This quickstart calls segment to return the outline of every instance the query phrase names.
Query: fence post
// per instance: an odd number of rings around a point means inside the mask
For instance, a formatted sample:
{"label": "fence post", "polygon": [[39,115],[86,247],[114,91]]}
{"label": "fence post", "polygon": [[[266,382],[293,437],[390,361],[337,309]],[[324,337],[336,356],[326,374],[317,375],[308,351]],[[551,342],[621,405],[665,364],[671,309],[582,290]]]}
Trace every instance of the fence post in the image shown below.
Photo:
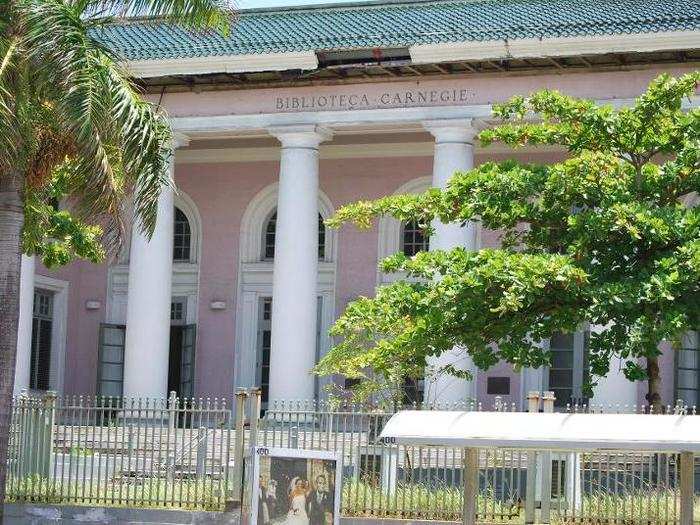
{"label": "fence post", "polygon": [[693,525],[694,501],[694,456],[693,452],[681,452],[680,457],[680,525]]}
{"label": "fence post", "polygon": [[55,437],[54,433],[56,421],[57,391],[47,391],[44,396],[45,414],[45,454],[44,458],[45,464],[45,471],[47,477],[51,475],[51,469],[52,461],[51,456],[53,451],[54,437]]}
{"label": "fence post", "polygon": [[[540,523],[550,523],[550,519],[552,484],[552,464],[550,451],[543,451],[541,454],[541,493],[540,497],[541,501],[540,512]],[[543,413],[553,413],[554,409],[555,396],[553,391],[546,391],[543,396]]]}
{"label": "fence post", "polygon": [[28,476],[33,475],[45,478],[49,477],[51,470],[51,455],[53,447],[56,395],[53,391],[45,392],[40,403],[36,398],[30,398],[25,394],[19,399],[24,411],[23,423],[20,430],[21,441],[20,462],[19,470],[21,476]]}
{"label": "fence post", "polygon": [[198,430],[197,441],[196,464],[196,475],[198,479],[204,479],[205,474],[207,451],[207,429],[204,427],[199,427]]}
{"label": "fence post", "polygon": [[245,424],[247,391],[243,388],[238,388],[235,393],[235,435],[234,450],[233,487],[233,501],[241,502],[243,478],[244,453],[245,449],[244,444],[245,435],[244,424]]}
{"label": "fence post", "polygon": [[[537,476],[537,451],[527,451],[527,458],[526,485],[525,515],[525,523],[530,524],[535,523],[536,486]],[[540,393],[537,391],[532,391],[527,394],[528,408],[528,412],[533,413],[539,412],[539,407]]]}
{"label": "fence post", "polygon": [[177,425],[177,405],[178,403],[177,398],[177,394],[174,390],[169,393],[168,404],[168,418],[170,431],[173,433]]}
{"label": "fence post", "polygon": [[169,436],[173,436],[175,444],[172,453],[170,450],[170,446],[168,443],[168,454],[167,461],[166,478],[170,481],[174,480],[177,460],[177,437],[175,433],[177,426],[177,404],[178,406],[177,393],[174,391],[170,391],[167,404]]}
{"label": "fence post", "polygon": [[29,432],[28,418],[30,414],[29,399],[26,391],[24,389],[16,401],[18,409],[18,436],[17,440],[18,444],[17,451],[17,476],[21,479],[25,477],[28,473],[28,468],[30,464],[28,462],[28,455],[30,450],[29,445]]}
{"label": "fence post", "polygon": [[575,452],[566,454],[564,475],[565,477],[564,481],[565,499],[568,509],[571,513],[571,517],[575,518],[582,505],[581,466],[581,453]]}
{"label": "fence post", "polygon": [[473,448],[464,448],[464,482],[463,505],[463,525],[475,525],[477,517],[477,501],[479,485],[479,449]]}
{"label": "fence post", "polygon": [[134,424],[129,422],[128,429],[127,437],[128,463],[128,469],[131,470],[132,460],[134,452]]}
{"label": "fence post", "polygon": [[335,409],[333,404],[329,402],[326,406],[327,407],[326,430],[326,441],[329,447],[331,442],[331,436],[333,431],[334,417],[334,411]]}
{"label": "fence post", "polygon": [[299,427],[295,426],[292,426],[290,430],[290,439],[289,448],[295,449],[299,448],[298,443],[298,435]]}
{"label": "fence post", "polygon": [[261,388],[252,388],[249,392],[251,406],[250,421],[250,446],[253,450],[258,444],[258,435],[261,413]]}
{"label": "fence post", "polygon": [[399,454],[398,445],[382,444],[381,447],[381,461],[380,466],[381,470],[380,481],[382,489],[389,498],[394,497],[396,493],[397,480],[398,474],[398,462]]}

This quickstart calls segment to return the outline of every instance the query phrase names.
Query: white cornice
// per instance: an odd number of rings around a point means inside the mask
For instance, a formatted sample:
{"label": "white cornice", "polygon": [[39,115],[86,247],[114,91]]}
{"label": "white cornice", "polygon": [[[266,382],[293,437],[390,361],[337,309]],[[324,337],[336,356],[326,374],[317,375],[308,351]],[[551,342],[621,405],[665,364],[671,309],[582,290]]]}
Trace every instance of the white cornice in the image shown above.
{"label": "white cornice", "polygon": [[[319,149],[319,155],[321,159],[389,158],[414,157],[432,157],[434,153],[434,142],[423,142],[371,143],[346,145],[321,145]],[[190,149],[176,151],[176,164],[191,164],[244,162],[259,162],[263,161],[276,162],[280,160],[280,147],[260,147],[256,148],[232,148]],[[519,152],[542,153],[551,153],[565,151],[560,148],[545,146],[537,148],[522,147]],[[477,152],[483,151],[492,154],[510,153],[514,150],[498,144],[482,150],[477,144]]]}
{"label": "white cornice", "polygon": [[299,52],[240,55],[232,55],[175,59],[141,60],[129,61],[125,64],[128,70],[134,77],[143,78],[177,75],[224,73],[233,73],[289,70],[293,69],[312,70],[318,68],[318,61],[316,55],[313,51]]}
{"label": "white cornice", "polygon": [[700,31],[678,31],[638,34],[572,37],[566,38],[523,39],[481,42],[463,42],[417,45],[411,46],[409,50],[412,61],[417,64],[472,60],[574,56],[610,53],[641,52],[693,49],[700,48]]}
{"label": "white cornice", "polygon": [[282,126],[307,125],[312,124],[330,128],[334,130],[363,126],[369,127],[390,124],[408,124],[445,118],[486,118],[492,115],[492,107],[488,104],[482,105],[458,106],[406,107],[343,111],[292,112],[282,113],[268,113],[237,115],[223,115],[180,117],[170,117],[173,129],[187,134],[192,138],[229,132],[239,132],[272,128]]}
{"label": "white cornice", "polygon": [[[373,127],[382,130],[388,125],[408,129],[424,122],[442,119],[488,119],[492,117],[492,107],[489,103],[478,105],[430,106],[341,111],[296,112],[231,115],[192,116],[172,117],[170,120],[174,130],[185,133],[193,139],[221,137],[230,137],[255,131],[261,131],[267,134],[267,129],[282,126],[305,125],[318,125],[339,133],[358,128],[366,129],[369,135]],[[607,104],[617,108],[634,105],[634,99],[598,99],[596,104]],[[694,96],[683,101],[683,109],[697,108],[700,104],[700,96]]]}

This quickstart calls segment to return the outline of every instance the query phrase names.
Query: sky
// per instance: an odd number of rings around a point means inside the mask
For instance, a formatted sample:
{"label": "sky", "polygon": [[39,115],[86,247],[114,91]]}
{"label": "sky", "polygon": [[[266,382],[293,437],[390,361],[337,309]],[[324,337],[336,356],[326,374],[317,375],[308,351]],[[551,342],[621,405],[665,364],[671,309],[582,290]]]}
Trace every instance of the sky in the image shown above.
{"label": "sky", "polygon": [[237,0],[236,4],[241,8],[255,8],[274,7],[287,6],[308,5],[319,4],[338,3],[352,1],[368,1],[366,0]]}

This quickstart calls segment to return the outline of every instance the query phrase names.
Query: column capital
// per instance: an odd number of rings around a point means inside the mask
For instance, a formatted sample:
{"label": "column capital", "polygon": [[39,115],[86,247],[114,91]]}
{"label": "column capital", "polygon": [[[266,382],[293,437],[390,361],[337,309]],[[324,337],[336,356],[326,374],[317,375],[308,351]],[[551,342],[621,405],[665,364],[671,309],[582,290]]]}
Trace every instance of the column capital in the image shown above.
{"label": "column capital", "polygon": [[189,145],[190,139],[187,135],[181,132],[176,131],[172,131],[172,135],[171,144],[172,149],[175,150],[185,146]]}
{"label": "column capital", "polygon": [[483,121],[475,119],[441,119],[437,120],[422,121],[423,127],[435,137],[436,143],[459,143],[472,144],[476,135],[487,126]]}
{"label": "column capital", "polygon": [[281,126],[268,128],[268,132],[280,141],[283,148],[318,148],[320,143],[328,140],[332,137],[332,133],[329,129],[314,125],[292,125],[290,126]]}

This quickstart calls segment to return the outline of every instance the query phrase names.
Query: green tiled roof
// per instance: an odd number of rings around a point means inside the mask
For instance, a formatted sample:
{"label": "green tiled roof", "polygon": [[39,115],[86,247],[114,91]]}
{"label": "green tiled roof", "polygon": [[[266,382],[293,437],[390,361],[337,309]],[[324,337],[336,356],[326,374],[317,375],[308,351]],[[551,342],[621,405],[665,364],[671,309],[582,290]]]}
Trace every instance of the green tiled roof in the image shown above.
{"label": "green tiled roof", "polygon": [[195,32],[159,21],[133,21],[100,29],[94,34],[98,39],[123,55],[128,60],[189,58],[211,56],[310,51],[321,51],[406,47],[416,44],[456,42],[479,42],[509,39],[565,37],[667,32],[685,30],[700,30],[700,0],[432,0],[319,6],[308,8],[242,11],[227,38],[213,32]]}

